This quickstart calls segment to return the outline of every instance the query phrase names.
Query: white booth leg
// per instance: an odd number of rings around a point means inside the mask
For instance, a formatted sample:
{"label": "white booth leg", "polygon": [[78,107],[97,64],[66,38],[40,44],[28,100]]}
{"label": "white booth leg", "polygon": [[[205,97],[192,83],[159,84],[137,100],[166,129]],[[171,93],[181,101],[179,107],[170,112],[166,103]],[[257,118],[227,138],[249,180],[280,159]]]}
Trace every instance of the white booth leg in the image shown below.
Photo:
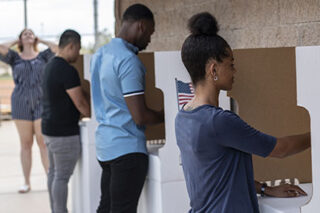
{"label": "white booth leg", "polygon": [[311,133],[312,173],[312,179],[313,191],[311,192],[312,196],[311,200],[305,206],[301,207],[301,213],[316,213],[320,212],[320,156],[318,152],[320,151],[320,131],[319,133],[320,125],[320,103],[319,99],[320,91],[320,47],[318,46],[316,47],[296,47],[296,60],[297,82],[297,101],[299,106],[306,108],[309,112],[311,119]]}

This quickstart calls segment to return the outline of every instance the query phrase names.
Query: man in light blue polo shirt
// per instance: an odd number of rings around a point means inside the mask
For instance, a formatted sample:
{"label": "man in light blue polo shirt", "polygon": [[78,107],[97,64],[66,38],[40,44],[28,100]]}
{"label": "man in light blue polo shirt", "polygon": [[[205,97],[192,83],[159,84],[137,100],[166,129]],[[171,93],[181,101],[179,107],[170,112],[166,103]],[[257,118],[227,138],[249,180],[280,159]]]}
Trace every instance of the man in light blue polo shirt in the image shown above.
{"label": "man in light blue polo shirt", "polygon": [[150,109],[145,105],[144,91],[145,87],[145,68],[137,56],[138,52],[146,48],[154,31],[154,21],[152,12],[145,6],[141,4],[134,4],[125,11],[122,18],[122,23],[120,31],[117,37],[111,40],[111,42],[101,48],[93,55],[91,63],[92,94],[95,114],[99,125],[96,131],[96,150],[98,160],[103,170],[101,180],[101,199],[97,212],[109,212],[116,213],[121,212],[132,213],[136,212],[139,197],[144,183],[148,168],[148,159],[146,146],[145,129],[144,125],[159,123],[163,121],[163,112],[157,112]]}

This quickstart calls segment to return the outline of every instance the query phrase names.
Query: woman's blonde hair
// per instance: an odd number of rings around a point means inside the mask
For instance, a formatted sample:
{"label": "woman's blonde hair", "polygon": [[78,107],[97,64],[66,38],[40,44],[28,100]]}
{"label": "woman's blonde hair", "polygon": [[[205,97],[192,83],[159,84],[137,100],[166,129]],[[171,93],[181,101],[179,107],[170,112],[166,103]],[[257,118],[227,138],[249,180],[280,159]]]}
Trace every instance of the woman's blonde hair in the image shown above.
{"label": "woman's blonde hair", "polygon": [[[30,29],[27,28],[23,29],[19,35],[19,39],[18,48],[21,53],[23,50],[23,46],[21,40],[22,34],[27,30],[31,31],[35,37],[35,35],[34,32]],[[33,46],[33,47],[35,51],[38,51],[37,47],[38,39],[36,36]]]}

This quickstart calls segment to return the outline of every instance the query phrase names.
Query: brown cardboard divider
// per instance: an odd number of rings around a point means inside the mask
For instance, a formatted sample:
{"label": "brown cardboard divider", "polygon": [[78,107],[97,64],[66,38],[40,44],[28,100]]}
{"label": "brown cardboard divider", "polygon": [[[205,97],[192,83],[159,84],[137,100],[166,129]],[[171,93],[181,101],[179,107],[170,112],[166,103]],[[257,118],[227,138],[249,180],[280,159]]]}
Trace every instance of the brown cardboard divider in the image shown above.
{"label": "brown cardboard divider", "polygon": [[[163,94],[161,90],[155,87],[154,59],[154,53],[140,53],[139,56],[140,59],[145,66],[147,71],[146,74],[146,84],[145,97],[147,106],[154,110],[161,111],[164,107],[164,98]],[[76,62],[72,64],[77,70],[79,74],[81,82],[81,86],[83,90],[88,103],[90,103],[90,85],[89,81],[85,80],[84,77],[83,55],[81,55]],[[164,123],[155,125],[149,126],[148,125],[145,132],[147,140],[160,140],[165,139],[165,128]]]}
{"label": "brown cardboard divider", "polygon": [[[263,132],[278,137],[303,133],[310,131],[310,117],[308,111],[301,107],[297,106],[297,102],[295,48],[265,48],[261,49],[250,49],[234,50],[235,66],[237,70],[235,77],[235,82],[232,91],[228,92],[228,96],[234,98],[238,104],[239,116],[250,125]],[[255,179],[261,181],[290,178],[298,178],[301,183],[312,182],[311,163],[311,153],[309,149],[301,153],[283,159],[267,158],[262,158],[257,156],[253,156],[253,160]]]}
{"label": "brown cardboard divider", "polygon": [[[86,99],[90,106],[91,95],[90,90],[90,83],[89,81],[84,79],[84,59],[83,55],[80,55],[75,63],[71,64],[71,65],[75,67],[78,72],[80,78],[81,86],[82,89],[84,93],[84,95]],[[90,112],[90,116],[91,118],[91,114]],[[90,107],[91,109],[91,106]]]}
{"label": "brown cardboard divider", "polygon": [[[149,108],[154,110],[159,111],[164,109],[164,98],[163,94],[161,90],[155,87],[155,76],[154,57],[154,53],[150,52],[143,52],[138,55],[140,59],[146,68],[147,72],[146,73],[146,80],[145,95],[146,103]],[[145,132],[147,140],[160,140],[165,139],[165,127],[164,122],[160,124],[147,126]]]}

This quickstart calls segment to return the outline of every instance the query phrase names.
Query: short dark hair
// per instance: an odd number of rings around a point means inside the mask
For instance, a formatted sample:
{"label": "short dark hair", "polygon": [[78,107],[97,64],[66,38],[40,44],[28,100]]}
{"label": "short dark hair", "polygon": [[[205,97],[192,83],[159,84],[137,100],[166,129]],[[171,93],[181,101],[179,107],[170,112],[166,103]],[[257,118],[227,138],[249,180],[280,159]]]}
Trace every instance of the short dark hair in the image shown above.
{"label": "short dark hair", "polygon": [[79,33],[73,30],[69,29],[68,29],[64,31],[60,37],[59,44],[59,48],[63,48],[68,45],[68,44],[72,42],[75,43],[81,42],[81,37]]}
{"label": "short dark hair", "polygon": [[143,19],[150,20],[154,21],[153,13],[152,12],[149,8],[142,4],[134,4],[130,6],[129,6],[124,13],[122,17],[122,22],[125,21],[137,21]]}
{"label": "short dark hair", "polygon": [[222,62],[222,59],[229,56],[227,49],[230,48],[229,44],[220,36],[218,35],[219,27],[216,18],[207,12],[203,12],[195,15],[190,18],[188,22],[188,27],[191,33],[186,39],[183,44],[181,52],[182,60],[192,80],[193,84],[195,84],[199,81],[205,78],[206,65],[210,59],[214,59],[218,61],[218,62]]}

